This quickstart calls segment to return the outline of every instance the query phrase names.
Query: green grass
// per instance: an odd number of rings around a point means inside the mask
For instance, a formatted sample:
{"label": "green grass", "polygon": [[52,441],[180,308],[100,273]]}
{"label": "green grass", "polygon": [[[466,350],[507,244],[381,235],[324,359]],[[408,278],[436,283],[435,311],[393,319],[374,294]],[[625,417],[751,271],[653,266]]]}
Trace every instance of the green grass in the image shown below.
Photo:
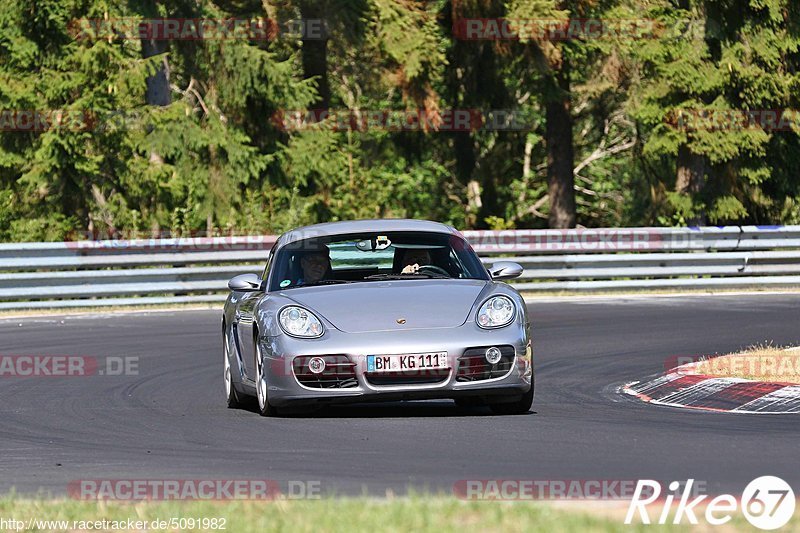
{"label": "green grass", "polygon": [[[327,532],[451,532],[464,533],[471,531],[511,533],[537,531],[557,532],[678,531],[752,531],[753,527],[745,519],[739,508],[732,513],[732,520],[720,528],[705,523],[703,506],[696,509],[699,525],[692,526],[685,521],[682,525],[642,525],[635,517],[633,525],[623,524],[628,502],[592,502],[568,501],[564,502],[526,501],[513,502],[465,501],[451,496],[415,494],[404,497],[370,498],[365,497],[259,501],[144,501],[136,502],[81,501],[70,499],[24,498],[11,494],[0,498],[0,519],[7,521],[12,518],[26,523],[32,518],[41,521],[69,520],[67,528],[41,523],[39,529],[23,527],[22,531],[133,531],[109,522],[145,521],[147,531],[222,531],[235,533],[262,532],[312,533]],[[178,519],[197,521],[203,519],[224,519],[223,527],[204,527],[200,524],[153,528],[152,521]],[[800,531],[800,517],[797,512],[782,531]],[[106,527],[75,524],[71,521],[100,521],[107,521]],[[650,509],[651,520],[657,521],[661,506]],[[666,521],[671,522],[675,512],[674,504]],[[2,523],[3,531],[15,531],[6,523]]]}
{"label": "green grass", "polygon": [[[154,502],[120,503],[115,502],[39,499],[25,499],[8,495],[0,501],[0,517],[26,521],[31,517],[41,520],[144,520],[201,517],[226,519],[224,531],[238,533],[271,531],[300,532],[340,531],[345,532],[402,531],[463,532],[470,531],[523,532],[534,531],[625,531],[679,530],[673,527],[629,526],[623,525],[624,507],[612,517],[596,513],[560,509],[541,502],[468,502],[445,496],[417,496],[381,499],[367,498],[325,498],[318,500],[300,500],[201,502]],[[166,531],[213,531],[200,527],[180,529],[167,527]]]}

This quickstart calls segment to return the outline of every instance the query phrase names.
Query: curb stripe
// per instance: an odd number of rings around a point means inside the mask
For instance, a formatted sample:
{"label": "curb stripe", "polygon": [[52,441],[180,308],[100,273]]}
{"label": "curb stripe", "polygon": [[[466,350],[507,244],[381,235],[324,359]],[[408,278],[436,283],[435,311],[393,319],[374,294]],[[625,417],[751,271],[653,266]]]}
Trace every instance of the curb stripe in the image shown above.
{"label": "curb stripe", "polygon": [[683,374],[674,372],[656,377],[649,381],[629,383],[620,389],[622,393],[634,396],[645,402],[660,405],[698,410],[756,414],[785,414],[800,413],[800,385],[783,383],[759,382],[736,378],[720,378],[697,374]]}
{"label": "curb stripe", "polygon": [[692,376],[700,379],[698,383],[684,389],[654,402],[663,404],[684,406],[697,407],[702,407],[702,403],[707,397],[715,395],[731,386],[731,382],[727,380],[710,379],[705,376]]}
{"label": "curb stripe", "polygon": [[800,413],[800,386],[793,385],[789,386],[784,386],[760,398],[755,399],[733,410],[734,412],[770,413],[774,414],[779,413]]}
{"label": "curb stripe", "polygon": [[785,387],[783,384],[767,383],[756,383],[744,381],[727,383],[726,386],[708,395],[688,403],[690,406],[722,410],[724,411],[733,410],[741,407],[748,403]]}
{"label": "curb stripe", "polygon": [[705,376],[693,375],[688,375],[673,373],[654,380],[649,382],[641,383],[628,387],[632,391],[637,395],[645,396],[650,400],[658,400],[670,396],[707,379]]}

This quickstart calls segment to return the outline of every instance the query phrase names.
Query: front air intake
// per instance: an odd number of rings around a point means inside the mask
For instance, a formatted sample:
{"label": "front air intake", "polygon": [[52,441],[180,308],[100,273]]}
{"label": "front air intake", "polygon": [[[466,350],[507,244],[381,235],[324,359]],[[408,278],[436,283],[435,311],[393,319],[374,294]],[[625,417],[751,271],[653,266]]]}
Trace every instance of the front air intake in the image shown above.
{"label": "front air intake", "polygon": [[514,347],[509,345],[502,345],[495,347],[500,350],[500,360],[493,364],[488,361],[486,354],[491,346],[468,348],[458,360],[458,368],[456,376],[456,382],[471,382],[497,378],[505,376],[511,370],[515,355]]}
{"label": "front air intake", "polygon": [[[356,387],[358,383],[355,372],[355,364],[345,355],[320,355],[316,356],[299,356],[294,359],[292,364],[295,377],[301,385],[311,388],[326,389],[347,388]],[[324,360],[324,368],[320,371],[319,359]]]}

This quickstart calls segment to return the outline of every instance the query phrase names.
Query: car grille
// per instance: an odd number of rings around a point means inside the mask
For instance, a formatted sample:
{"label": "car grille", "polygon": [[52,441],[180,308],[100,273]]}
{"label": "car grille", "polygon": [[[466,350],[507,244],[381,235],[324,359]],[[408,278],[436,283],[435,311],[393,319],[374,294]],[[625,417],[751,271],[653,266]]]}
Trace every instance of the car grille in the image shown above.
{"label": "car grille", "polygon": [[501,359],[494,365],[490,364],[485,358],[485,352],[490,346],[470,348],[466,350],[463,355],[458,360],[458,368],[456,376],[456,382],[468,382],[484,380],[502,377],[509,372],[513,363],[515,355],[514,347],[509,345],[496,346],[501,350]]}
{"label": "car grille", "polygon": [[[358,383],[355,372],[355,365],[346,355],[322,355],[318,356],[298,356],[293,361],[293,371],[299,383],[307,387],[324,389],[357,387]],[[326,361],[325,369],[320,373],[316,374],[309,371],[308,362],[314,357],[320,357]]]}
{"label": "car grille", "polygon": [[423,371],[403,371],[395,372],[365,373],[365,378],[370,384],[377,385],[402,385],[425,384],[433,384],[445,381],[449,377],[450,369],[431,369]]}

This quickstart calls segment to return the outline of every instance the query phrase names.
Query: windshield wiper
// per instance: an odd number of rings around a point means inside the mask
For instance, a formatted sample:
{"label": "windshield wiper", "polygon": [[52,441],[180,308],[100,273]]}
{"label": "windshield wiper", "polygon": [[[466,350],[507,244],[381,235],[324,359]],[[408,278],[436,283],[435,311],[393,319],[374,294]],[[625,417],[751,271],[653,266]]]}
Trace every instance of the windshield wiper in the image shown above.
{"label": "windshield wiper", "polygon": [[434,279],[452,279],[448,276],[436,273],[423,272],[425,273],[407,274],[377,274],[366,276],[363,281],[382,280],[410,280],[423,278]]}

